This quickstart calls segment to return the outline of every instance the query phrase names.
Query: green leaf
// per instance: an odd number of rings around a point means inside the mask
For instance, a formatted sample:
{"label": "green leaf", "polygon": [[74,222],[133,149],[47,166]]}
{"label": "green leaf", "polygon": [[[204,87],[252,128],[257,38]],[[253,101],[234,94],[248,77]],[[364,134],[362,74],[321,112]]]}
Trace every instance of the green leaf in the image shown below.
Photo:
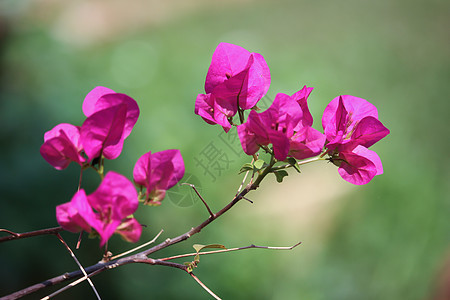
{"label": "green leaf", "polygon": [[187,267],[186,270],[189,273],[191,273],[196,266],[194,263],[190,262],[184,262],[183,264]]}
{"label": "green leaf", "polygon": [[247,163],[243,165],[240,170],[238,174],[240,174],[247,171],[253,170],[253,165],[251,163]]}
{"label": "green leaf", "polygon": [[225,249],[227,248],[223,245],[219,244],[210,244],[206,245],[198,244],[194,244],[193,247],[197,253],[194,258],[194,261],[190,263],[193,267],[194,268],[196,267],[200,260],[200,256],[199,254],[201,250],[209,248],[214,248]]}
{"label": "green leaf", "polygon": [[300,166],[298,164],[296,159],[292,157],[289,157],[287,160],[290,165],[299,173],[301,173],[300,168]]}
{"label": "green leaf", "polygon": [[288,175],[288,173],[284,170],[278,170],[280,171],[275,171],[274,173],[276,177],[277,182],[281,183],[286,175],[287,177]]}
{"label": "green leaf", "polygon": [[263,168],[265,163],[264,160],[260,159],[259,159],[257,160],[253,163],[253,164],[256,169],[259,170]]}
{"label": "green leaf", "polygon": [[210,244],[206,245],[198,244],[194,244],[193,247],[196,251],[198,254],[201,250],[209,248],[216,248],[225,249],[227,248],[223,245],[219,244]]}

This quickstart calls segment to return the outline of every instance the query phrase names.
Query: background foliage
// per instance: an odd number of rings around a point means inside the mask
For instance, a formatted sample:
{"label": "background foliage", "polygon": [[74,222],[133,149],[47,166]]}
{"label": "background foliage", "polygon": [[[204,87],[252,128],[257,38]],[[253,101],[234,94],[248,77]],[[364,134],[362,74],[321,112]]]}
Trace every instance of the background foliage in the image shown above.
{"label": "background foliage", "polygon": [[[179,147],[185,159],[187,172],[200,183],[202,193],[213,209],[219,209],[230,200],[240,181],[236,174],[246,157],[238,157],[220,139],[221,127],[207,125],[193,113],[195,96],[201,93],[212,53],[219,42],[235,43],[264,56],[271,70],[272,82],[268,95],[272,100],[278,91],[291,94],[305,85],[316,87],[308,100],[317,128],[321,128],[320,117],[327,103],[340,94],[350,94],[367,99],[378,107],[381,120],[392,133],[374,148],[382,158],[385,174],[377,177],[367,186],[351,186],[340,178],[335,167],[322,162],[306,167],[300,175],[293,173],[282,186],[270,177],[261,189],[250,195],[255,204],[243,202],[197,236],[158,255],[191,252],[193,243],[221,243],[228,247],[245,246],[250,244],[287,246],[302,240],[303,245],[291,252],[272,252],[258,249],[203,257],[195,273],[223,299],[431,299],[449,253],[449,160],[448,156],[449,66],[449,4],[445,1],[350,1],[176,1],[21,1],[5,0],[0,2],[0,227],[20,232],[57,226],[53,207],[70,199],[77,186],[79,169],[75,164],[60,173],[51,167],[38,154],[44,132],[62,121],[80,125],[83,120],[81,105],[85,95],[96,85],[103,85],[136,98],[141,110],[141,116],[119,159],[107,162],[106,169],[117,170],[131,178],[134,162],[145,152]],[[55,237],[46,236],[0,244],[0,296],[77,268]],[[95,277],[94,282],[104,299],[143,299],[151,296],[157,299],[207,299],[207,295],[190,277],[177,270],[143,265],[130,265]],[[141,240],[148,241],[161,229],[165,230],[163,238],[179,235],[208,217],[200,201],[179,205],[169,199],[161,207],[141,209],[137,218],[148,226]],[[221,171],[210,167],[216,178],[204,171],[198,162],[211,142],[221,153]],[[102,254],[97,241],[85,238],[77,255],[85,266],[95,263]],[[60,296],[70,300],[94,296],[86,283]],[[87,191],[93,191],[98,183],[97,175],[87,171],[84,181]],[[115,236],[109,245],[115,254],[131,246]],[[78,235],[67,233],[63,236],[74,246]]]}

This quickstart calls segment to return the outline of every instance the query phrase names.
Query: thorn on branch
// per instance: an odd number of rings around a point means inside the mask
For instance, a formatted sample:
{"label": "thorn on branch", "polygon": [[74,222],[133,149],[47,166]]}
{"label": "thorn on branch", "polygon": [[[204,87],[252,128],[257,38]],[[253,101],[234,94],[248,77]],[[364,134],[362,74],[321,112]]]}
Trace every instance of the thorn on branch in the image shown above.
{"label": "thorn on branch", "polygon": [[253,201],[243,196],[242,195],[242,199],[246,200],[252,204],[255,203]]}
{"label": "thorn on branch", "polygon": [[182,185],[189,185],[195,192],[201,200],[205,206],[209,213],[211,218],[214,219],[215,217],[214,213],[212,212],[206,202],[200,194],[194,185],[189,183],[182,183]]}
{"label": "thorn on branch", "polygon": [[106,251],[103,256],[101,262],[104,263],[111,261],[112,256],[112,252],[110,251]]}

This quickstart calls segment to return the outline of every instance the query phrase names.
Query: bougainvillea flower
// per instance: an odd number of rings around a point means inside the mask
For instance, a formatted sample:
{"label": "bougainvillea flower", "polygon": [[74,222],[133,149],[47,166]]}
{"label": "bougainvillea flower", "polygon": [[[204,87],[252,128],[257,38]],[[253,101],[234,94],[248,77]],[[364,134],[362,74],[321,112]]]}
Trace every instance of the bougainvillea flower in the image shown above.
{"label": "bougainvillea flower", "polygon": [[325,143],[325,135],[315,129],[311,127],[303,127],[291,137],[290,142],[289,155],[295,158],[300,160],[319,155],[322,151]]}
{"label": "bougainvillea flower", "polygon": [[[307,100],[313,89],[312,87],[308,87],[304,86],[302,89],[291,96],[295,102],[296,101],[299,104],[302,110],[303,114],[302,122],[300,123],[302,127],[305,127],[312,126],[313,122],[313,118],[310,112],[307,104]],[[300,129],[301,128],[296,128],[296,131]]]}
{"label": "bougainvillea flower", "polygon": [[101,240],[100,244],[102,247],[115,231],[120,234],[127,240],[132,241],[138,240],[142,230],[137,222],[128,216],[133,214],[138,207],[138,202],[137,193],[133,185],[126,177],[114,172],[108,172],[99,187],[91,194],[87,196],[83,189],[76,193],[70,202],[57,206],[56,213],[58,223],[65,229],[72,232],[77,232],[83,230],[90,232],[93,227],[100,236]]}
{"label": "bougainvillea flower", "polygon": [[[294,157],[303,159],[309,157],[319,154],[323,147],[324,138],[321,133],[308,126],[303,127],[303,111],[297,100],[299,97],[290,96],[279,92],[276,96],[272,105],[265,111],[259,114],[255,111],[251,111],[247,121],[243,124],[238,126],[238,133],[244,152],[249,155],[253,155],[258,151],[260,146],[266,146],[272,143],[274,156],[278,160],[285,160],[289,154]],[[308,120],[304,124],[313,123]]]}
{"label": "bougainvillea flower", "polygon": [[71,124],[63,123],[56,126],[52,129],[44,134],[44,142],[40,149],[40,152],[43,158],[54,167],[59,170],[65,169],[69,165],[71,161],[73,161],[81,165],[86,159],[81,155],[82,147],[80,141],[80,128]]}
{"label": "bougainvillea flower", "polygon": [[160,205],[165,196],[166,191],[178,183],[184,175],[185,171],[184,161],[183,160],[180,151],[175,149],[172,149],[154,153],[149,152],[141,156],[136,163],[133,171],[133,175],[135,183],[146,188],[146,197],[145,204],[156,205]]}
{"label": "bougainvillea flower", "polygon": [[141,235],[142,231],[142,225],[134,218],[127,218],[118,226],[115,232],[121,235],[126,241],[134,243],[138,241]]}
{"label": "bougainvillea flower", "polygon": [[[205,82],[205,90],[206,94],[199,94],[196,100],[195,113],[201,116],[210,124],[221,124],[227,132],[231,126],[228,121],[228,118],[232,118],[238,111],[238,107],[243,110],[253,108],[256,104],[268,91],[270,84],[270,71],[262,55],[255,53],[251,53],[245,49],[236,45],[225,43],[220,43],[217,47],[212,57],[211,64],[208,70]],[[224,121],[229,123],[223,126]]]}
{"label": "bougainvillea flower", "polygon": [[72,232],[79,232],[83,230],[87,232],[91,232],[91,226],[86,222],[85,218],[89,219],[95,217],[95,215],[90,205],[88,204],[86,195],[84,190],[82,189],[75,194],[70,202],[59,205],[56,208],[56,215],[58,223],[66,230]]}
{"label": "bougainvillea flower", "polygon": [[110,159],[114,159],[118,157],[122,151],[124,140],[124,130],[126,111],[126,106],[122,104],[99,111],[93,114],[86,119],[81,128],[81,140],[83,144],[85,153],[89,158],[91,160],[103,154],[104,157]]}
{"label": "bougainvillea flower", "polygon": [[[227,110],[226,101],[224,104],[222,100],[216,101],[215,97],[211,93],[207,94],[198,94],[195,104],[195,113],[203,118],[207,123],[212,125],[217,124],[221,125],[227,133],[231,129],[231,125],[227,118],[234,116],[236,112],[233,107]],[[222,106],[219,104],[223,104]]]}
{"label": "bougainvillea flower", "polygon": [[346,95],[334,98],[326,108],[322,118],[322,122],[327,141],[326,145],[327,151],[332,161],[340,167],[338,171],[342,178],[351,183],[360,185],[368,183],[376,175],[382,174],[383,170],[380,158],[375,152],[367,149],[369,147],[389,134],[389,130],[378,120],[378,113],[376,107],[364,99]]}
{"label": "bougainvillea flower", "polygon": [[117,93],[105,87],[96,87],[87,95],[83,103],[83,111],[87,117],[81,128],[81,135],[80,139],[87,157],[91,160],[103,154],[105,158],[114,159],[118,157],[122,150],[124,141],[129,135],[139,116],[139,109],[135,100],[124,94]]}
{"label": "bougainvillea flower", "polygon": [[341,151],[355,148],[358,144],[365,147],[369,147],[384,137],[389,134],[389,130],[378,120],[378,113],[376,107],[364,99],[348,95],[344,95],[335,98],[329,103],[324,112],[322,119],[322,123],[327,140],[327,149]]}
{"label": "bougainvillea flower", "polygon": [[353,184],[360,185],[366,184],[372,180],[374,176],[379,175],[383,173],[383,168],[379,156],[373,151],[369,150],[363,146],[359,145],[351,151],[342,151],[334,158],[331,160],[339,167],[338,171],[343,179]]}

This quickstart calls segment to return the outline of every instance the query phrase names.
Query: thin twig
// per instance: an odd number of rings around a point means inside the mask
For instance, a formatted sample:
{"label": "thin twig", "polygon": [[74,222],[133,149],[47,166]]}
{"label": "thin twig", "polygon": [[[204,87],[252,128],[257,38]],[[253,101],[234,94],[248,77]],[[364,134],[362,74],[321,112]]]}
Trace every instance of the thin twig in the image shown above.
{"label": "thin twig", "polygon": [[162,228],[161,230],[153,239],[148,242],[141,245],[132,249],[117,255],[110,258],[112,260],[114,260],[118,258],[129,254],[133,252],[149,245],[155,242],[162,233],[164,231]]}
{"label": "thin twig", "polygon": [[[87,273],[93,272],[93,273],[97,274],[105,270],[136,262],[135,259],[143,257],[175,244],[186,240],[193,235],[198,233],[216,219],[228,211],[233,207],[251,191],[257,189],[260,183],[271,170],[276,161],[271,158],[271,162],[257,178],[254,182],[250,183],[236,196],[225,206],[215,214],[215,218],[209,217],[200,224],[186,232],[172,239],[167,239],[161,243],[134,255],[107,262],[100,262],[94,265],[85,268]],[[70,279],[77,278],[82,275],[82,271],[75,271],[63,274],[46,280],[42,282],[27,287],[4,297],[4,299],[17,299],[26,295],[28,295],[42,289],[65,281]]]}
{"label": "thin twig", "polygon": [[[74,281],[68,285],[60,289],[47,297],[52,297],[77,285],[85,280],[90,278],[104,271],[109,269],[113,269],[124,264],[116,263],[112,264],[107,264],[93,272],[89,273],[86,278],[86,276],[78,279]],[[144,257],[146,258],[134,258],[131,260],[127,261],[127,263],[141,263],[153,265],[160,265],[177,268],[186,271],[186,266],[182,264],[175,263],[162,261],[158,259],[153,259]],[[45,300],[50,298],[40,299]]]}
{"label": "thin twig", "polygon": [[[237,196],[240,193],[243,186],[245,182],[250,170],[246,170],[248,171],[246,172],[244,177],[240,185],[236,194]],[[251,162],[253,165],[253,162],[257,160],[258,158],[257,154],[254,154]],[[253,179],[253,176],[252,177]]]}
{"label": "thin twig", "polygon": [[[250,171],[251,170],[247,170],[243,179],[239,187],[237,193],[236,191],[236,195],[240,193],[243,186]],[[253,160],[252,161],[253,163]]]}
{"label": "thin twig", "polygon": [[83,167],[81,167],[79,178],[78,186],[77,191],[79,191],[81,187],[82,179],[83,171]]}
{"label": "thin twig", "polygon": [[242,247],[234,248],[222,249],[218,250],[195,253],[191,253],[173,256],[164,258],[160,258],[159,260],[164,261],[193,256],[199,255],[212,254],[227,252],[235,251],[254,248],[264,249],[275,250],[291,250],[300,245],[303,242],[299,242],[294,245],[289,247],[279,247],[261,246],[251,245]]}
{"label": "thin twig", "polygon": [[3,237],[0,238],[0,243],[2,242],[19,239],[24,238],[32,237],[42,235],[50,235],[58,233],[64,229],[61,227],[53,227],[55,228],[50,228],[33,231],[29,232],[21,233],[17,233],[10,231],[6,229],[0,229],[0,231],[6,232],[10,234],[9,236]]}
{"label": "thin twig", "polygon": [[198,277],[196,277],[192,272],[188,273],[195,279],[197,283],[199,283],[200,286],[205,290],[213,297],[217,300],[221,300],[221,298],[219,297],[210,290],[206,285],[202,283]]}
{"label": "thin twig", "polygon": [[92,276],[96,275],[104,270],[105,269],[100,269],[98,270],[93,272],[88,274],[88,275],[78,279],[60,289],[49,295],[44,298],[40,299],[43,300],[49,299],[71,288],[86,280],[87,279],[89,280]]}
{"label": "thin twig", "polygon": [[209,213],[212,219],[213,218],[214,220],[215,216],[213,212],[212,212],[204,199],[200,194],[194,185],[189,183],[182,183],[182,185],[188,185],[193,188],[193,189],[198,196],[204,204]]}
{"label": "thin twig", "polygon": [[76,249],[79,249],[81,243],[82,237],[84,231],[81,231],[76,245]]}
{"label": "thin twig", "polygon": [[[302,165],[317,161],[321,160],[325,160],[320,156],[317,156],[315,157],[301,161],[298,161],[297,163],[299,166]],[[272,168],[272,171],[284,169],[291,167],[293,166],[291,164],[287,164],[285,165],[279,166]]]}
{"label": "thin twig", "polygon": [[16,233],[6,229],[0,229],[0,232],[4,232],[8,233],[13,236],[18,237],[19,237],[20,234]]}
{"label": "thin twig", "polygon": [[[76,263],[78,265],[84,276],[84,278],[86,278],[94,292],[97,297],[97,299],[101,300],[101,298],[98,293],[92,281],[91,280],[88,276],[85,270],[81,264],[78,260],[75,255],[71,249],[63,239],[61,235],[58,233],[56,234],[55,234],[68,251]],[[42,300],[45,300],[50,299],[50,295],[46,297],[42,298]]]}
{"label": "thin twig", "polygon": [[242,200],[243,199],[253,204],[254,202],[246,197],[242,196]]}
{"label": "thin twig", "polygon": [[158,259],[146,258],[147,257],[143,258],[137,258],[133,259],[133,262],[136,263],[141,263],[153,265],[158,265],[176,268],[185,271],[187,270],[187,266],[183,264],[176,263],[163,261]]}

